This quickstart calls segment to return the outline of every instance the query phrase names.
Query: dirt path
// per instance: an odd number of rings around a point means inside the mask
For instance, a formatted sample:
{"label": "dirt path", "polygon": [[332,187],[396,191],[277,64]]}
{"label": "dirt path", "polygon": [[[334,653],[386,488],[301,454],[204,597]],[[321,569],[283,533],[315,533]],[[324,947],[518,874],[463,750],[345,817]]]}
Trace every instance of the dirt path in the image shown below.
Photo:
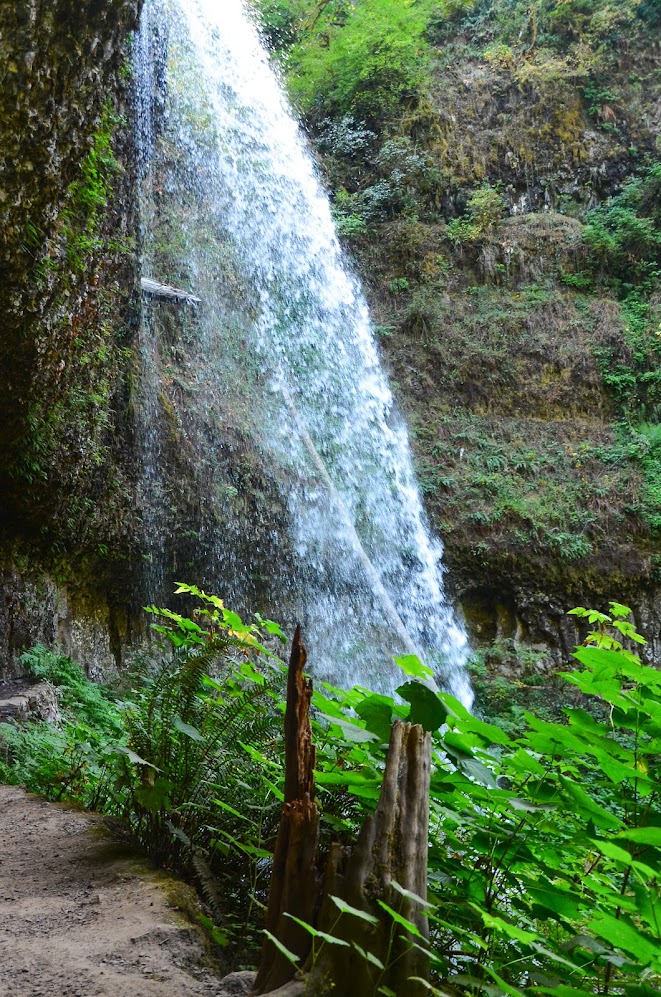
{"label": "dirt path", "polygon": [[168,903],[163,883],[129,850],[111,842],[97,818],[42,801],[15,787],[0,786],[0,997],[206,997],[215,996],[220,990],[218,978],[204,968],[205,958],[200,937]]}

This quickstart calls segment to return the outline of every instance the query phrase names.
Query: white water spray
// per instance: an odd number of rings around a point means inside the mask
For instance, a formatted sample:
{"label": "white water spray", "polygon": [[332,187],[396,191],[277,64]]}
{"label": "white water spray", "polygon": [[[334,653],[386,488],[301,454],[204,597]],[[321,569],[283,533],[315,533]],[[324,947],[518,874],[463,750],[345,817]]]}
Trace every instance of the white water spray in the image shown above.
{"label": "white water spray", "polygon": [[[184,215],[181,224],[187,235],[185,258],[191,290],[203,299],[201,322],[211,350],[227,334],[228,320],[217,311],[224,292],[218,281],[218,256],[231,254],[233,274],[243,287],[249,319],[243,326],[242,342],[247,372],[262,388],[250,414],[267,461],[286,492],[292,545],[295,552],[289,601],[298,606],[316,673],[347,685],[356,681],[387,690],[400,680],[388,663],[391,654],[418,652],[435,671],[443,685],[469,705],[472,697],[464,669],[468,643],[444,595],[440,545],[428,531],[414,475],[406,431],[381,368],[365,299],[343,256],[334,229],[328,200],[255,28],[239,0],[148,0],[140,52],[144,59],[149,24],[168,25],[164,76],[165,136],[185,164],[181,200],[195,187],[197,209],[205,216],[194,223]],[[226,390],[237,375],[235,347]],[[176,191],[175,167],[165,183]]]}

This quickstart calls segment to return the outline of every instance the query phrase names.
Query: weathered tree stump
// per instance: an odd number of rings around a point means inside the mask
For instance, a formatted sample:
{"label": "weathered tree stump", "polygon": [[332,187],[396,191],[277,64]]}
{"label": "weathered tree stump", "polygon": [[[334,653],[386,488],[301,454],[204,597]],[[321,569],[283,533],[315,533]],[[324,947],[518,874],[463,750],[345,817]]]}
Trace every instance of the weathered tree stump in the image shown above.
{"label": "weathered tree stump", "polygon": [[[314,799],[314,771],[315,755],[309,719],[312,684],[303,674],[307,658],[299,626],[296,630],[289,665],[287,703],[285,718],[285,799],[275,849],[265,927],[292,952],[300,957],[300,966],[304,964],[311,947],[311,935],[284,914],[289,913],[310,924],[315,924],[319,897],[319,876],[317,866],[319,815]],[[264,994],[276,989],[293,978],[294,968],[267,937],[263,946],[260,966],[253,993]]]}
{"label": "weathered tree stump", "polygon": [[[426,898],[431,746],[431,736],[420,727],[397,721],[393,725],[380,797],[374,814],[367,818],[354,846],[331,845],[324,874],[320,871],[318,854],[319,816],[314,800],[314,750],[309,719],[312,684],[302,676],[307,656],[297,627],[289,667],[287,707],[285,717],[286,747],[285,798],[275,850],[266,927],[286,948],[300,957],[299,965],[309,977],[305,993],[320,995],[332,991],[334,997],[367,997],[384,985],[400,997],[425,997],[429,991],[422,985],[411,981],[411,977],[428,978],[428,956],[412,942],[419,941],[377,904],[380,899],[417,927],[423,940],[429,936],[426,919],[419,903],[396,890],[391,884],[395,882],[418,897]],[[253,995],[267,994],[293,978],[296,969],[267,937]],[[345,940],[349,945],[320,944],[313,960],[311,935],[289,918],[287,912],[322,931]],[[377,925],[340,911],[331,899],[332,895],[380,920]],[[354,943],[382,963],[384,970],[357,952]]]}
{"label": "weathered tree stump", "polygon": [[[352,948],[326,944],[311,971],[311,993],[322,992],[324,984],[332,982],[334,997],[350,997],[375,993],[377,985],[384,985],[401,997],[423,997],[429,990],[420,984],[410,982],[411,977],[428,978],[429,958],[412,943],[418,940],[391,919],[376,902],[380,899],[416,926],[424,939],[428,939],[428,926],[420,904],[396,891],[391,885],[393,881],[421,898],[426,899],[431,749],[431,736],[420,727],[396,721],[393,726],[381,793],[375,813],[366,819],[355,846],[346,847],[336,844],[330,850],[323,890],[323,900],[317,923],[319,929],[358,945],[378,959],[386,967],[383,972]],[[338,896],[353,906],[379,918],[379,925],[373,925],[350,914],[341,914],[330,896]]]}

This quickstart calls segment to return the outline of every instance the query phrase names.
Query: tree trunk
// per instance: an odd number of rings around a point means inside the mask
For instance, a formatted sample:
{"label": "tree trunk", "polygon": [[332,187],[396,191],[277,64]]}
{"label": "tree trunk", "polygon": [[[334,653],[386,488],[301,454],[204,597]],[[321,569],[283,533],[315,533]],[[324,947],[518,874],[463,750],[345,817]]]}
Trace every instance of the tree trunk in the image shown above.
{"label": "tree trunk", "polygon": [[[420,727],[396,721],[393,726],[381,793],[375,813],[367,818],[354,847],[333,845],[329,855],[323,891],[323,901],[317,924],[319,929],[358,945],[378,959],[386,968],[382,971],[352,948],[325,944],[314,966],[310,966],[312,994],[320,993],[332,981],[334,997],[352,997],[375,994],[378,987],[384,985],[401,997],[422,997],[429,993],[426,987],[409,981],[414,975],[427,979],[429,960],[422,951],[410,943],[428,939],[428,926],[419,903],[403,896],[391,886],[392,881],[426,900],[430,773],[431,761],[431,736]],[[330,896],[338,896],[355,907],[379,917],[379,925],[373,925],[350,914],[341,914]],[[417,939],[394,921],[377,903],[379,898],[417,927],[423,939]]]}
{"label": "tree trunk", "polygon": [[[380,796],[375,813],[366,819],[354,846],[331,845],[323,877],[320,872],[318,852],[319,814],[314,799],[314,750],[309,719],[312,683],[303,676],[307,655],[298,626],[290,658],[285,723],[285,797],[275,849],[266,923],[267,930],[299,958],[298,967],[310,976],[304,993],[317,996],[332,991],[334,997],[373,997],[379,987],[387,987],[399,997],[426,997],[428,989],[409,980],[414,977],[428,978],[428,957],[411,943],[428,939],[428,925],[418,902],[401,894],[391,885],[393,881],[417,896],[426,899],[431,745],[431,735],[420,726],[394,721]],[[267,937],[264,944],[253,995],[267,994],[293,979],[296,969]],[[311,935],[285,915],[289,913],[320,930],[347,941],[349,946],[317,941],[313,958]],[[378,925],[339,911],[330,897],[334,896],[379,919]],[[398,923],[377,903],[379,899],[416,926],[422,938],[417,938]],[[380,962],[384,969],[358,953],[353,942]]]}
{"label": "tree trunk", "polygon": [[[309,717],[312,682],[303,676],[307,653],[301,639],[300,625],[296,630],[289,664],[287,702],[285,717],[285,797],[274,855],[266,923],[266,928],[288,949],[300,958],[299,966],[303,966],[311,948],[311,935],[286,916],[287,912],[310,924],[315,924],[319,899],[319,877],[317,869],[317,851],[319,827],[319,815],[314,799],[314,776],[315,750],[313,745]],[[260,967],[253,991],[255,995],[269,993],[293,978],[295,971],[291,963],[267,937],[263,945]]]}

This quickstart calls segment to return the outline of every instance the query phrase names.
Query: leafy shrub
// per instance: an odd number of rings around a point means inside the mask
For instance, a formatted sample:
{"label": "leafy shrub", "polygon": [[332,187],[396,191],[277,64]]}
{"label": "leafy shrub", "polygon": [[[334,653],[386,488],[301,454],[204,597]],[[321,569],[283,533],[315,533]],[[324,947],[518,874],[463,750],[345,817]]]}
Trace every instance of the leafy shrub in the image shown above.
{"label": "leafy shrub", "polygon": [[453,242],[457,244],[478,240],[492,231],[497,222],[501,220],[506,212],[506,200],[497,188],[486,182],[473,192],[467,202],[465,213],[463,217],[451,220],[446,227],[446,235]]}
{"label": "leafy shrub", "polygon": [[329,115],[338,118],[350,114],[370,125],[393,118],[404,104],[416,98],[418,89],[426,73],[427,45],[423,37],[428,21],[429,0],[412,3],[399,0],[367,0],[359,5],[347,5],[338,19],[335,4],[324,4],[309,18],[307,31],[290,52],[290,90],[306,112],[320,118]]}
{"label": "leafy shrub", "polygon": [[69,658],[54,652],[41,645],[37,645],[21,655],[20,661],[27,675],[39,681],[49,683],[56,691],[59,704],[67,720],[83,721],[104,735],[120,737],[122,730],[120,712],[111,695],[105,688],[88,680],[80,666]]}
{"label": "leafy shrub", "polygon": [[[628,994],[645,997],[658,994],[661,981],[661,903],[657,886],[661,871],[661,783],[659,779],[661,673],[644,665],[630,648],[645,642],[629,619],[629,608],[611,602],[610,615],[580,608],[571,612],[592,628],[574,656],[581,667],[563,675],[580,697],[579,704],[564,708],[564,719],[556,723],[523,711],[523,729],[514,734],[469,713],[450,695],[424,693],[411,713],[384,697],[360,696],[360,691],[319,700],[333,731],[335,723],[359,751],[353,756],[341,753],[342,764],[326,774],[325,767],[333,754],[323,752],[318,779],[323,784],[332,773],[367,810],[378,785],[373,773],[382,763],[381,743],[393,716],[407,716],[434,732],[431,804],[429,896],[419,899],[429,918],[433,972],[428,988],[431,994],[466,993],[518,997],[547,994],[568,997],[594,993]],[[414,702],[408,684],[398,691]],[[350,704],[354,715],[350,722],[346,710]],[[359,769],[351,762],[363,755]]]}
{"label": "leafy shrub", "polygon": [[[323,684],[313,697],[318,786],[325,839],[351,840],[378,798],[387,742],[393,717],[419,723],[433,734],[429,898],[419,898],[428,913],[433,974],[427,988],[433,994],[460,993],[518,997],[604,993],[652,997],[661,985],[661,903],[657,886],[661,871],[661,672],[643,665],[633,649],[644,643],[624,606],[612,602],[609,614],[579,608],[572,613],[591,629],[574,656],[580,667],[563,675],[577,697],[558,722],[524,711],[508,730],[469,713],[455,698],[428,689],[429,672],[413,655],[396,659],[406,677],[397,701],[359,688],[344,692]],[[282,747],[274,726],[281,709],[277,678],[279,666],[258,670],[250,657],[272,661],[260,639],[260,629],[279,637],[279,629],[267,620],[248,627],[219,600],[187,585],[181,589],[203,601],[194,619],[154,608],[157,630],[174,648],[174,657],[162,665],[126,711],[126,744],[109,748],[124,768],[105,801],[110,811],[124,813],[140,840],[161,860],[187,864],[195,871],[217,921],[216,940],[243,948],[242,960],[254,958],[279,803]],[[395,912],[384,909],[399,927],[409,927]],[[651,450],[657,450],[656,429],[649,432]],[[50,674],[70,673],[60,662]]]}
{"label": "leafy shrub", "polygon": [[637,284],[658,280],[661,273],[661,177],[661,163],[655,163],[640,177],[631,179],[619,194],[592,210],[588,215],[584,238],[600,267],[607,273],[628,285]]}
{"label": "leafy shrub", "polygon": [[61,722],[56,726],[42,722],[15,727],[11,724],[0,724],[0,745],[4,748],[5,760],[0,762],[0,777],[12,782],[22,782],[30,791],[43,793],[52,799],[71,798],[93,808],[100,804],[109,770],[117,759],[111,744],[122,741],[123,731],[120,709],[105,690],[87,679],[79,666],[66,657],[52,652],[40,645],[22,655],[21,660],[27,674],[40,681],[50,683],[57,693],[61,711]]}
{"label": "leafy shrub", "polygon": [[299,4],[292,3],[291,0],[261,0],[258,5],[258,10],[260,17],[260,24],[264,41],[269,48],[276,52],[286,52],[297,40],[299,36],[300,15]]}

